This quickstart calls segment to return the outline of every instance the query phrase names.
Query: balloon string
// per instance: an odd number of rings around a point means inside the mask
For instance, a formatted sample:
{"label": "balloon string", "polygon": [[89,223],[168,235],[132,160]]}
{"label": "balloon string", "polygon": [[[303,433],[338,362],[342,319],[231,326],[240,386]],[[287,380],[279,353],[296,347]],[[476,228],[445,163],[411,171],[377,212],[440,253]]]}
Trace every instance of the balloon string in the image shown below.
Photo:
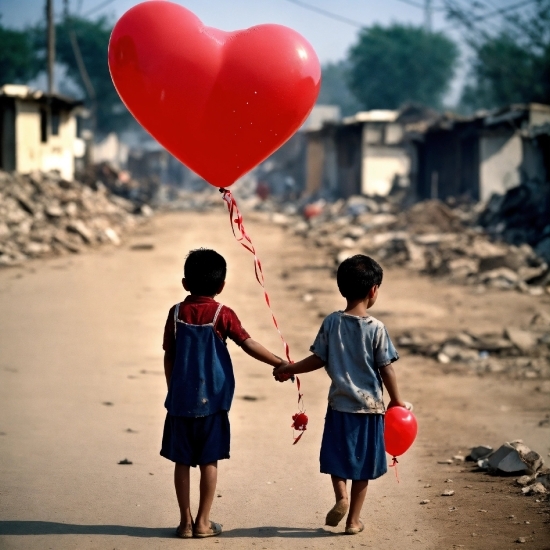
{"label": "balloon string", "polygon": [[398,470],[397,466],[398,462],[397,458],[394,456],[392,459],[392,464],[390,464],[390,467],[395,467],[395,473],[397,481],[399,484]]}
{"label": "balloon string", "polygon": [[[243,217],[234,198],[229,190],[223,188],[219,189],[223,196],[223,200],[226,202],[229,214],[231,227],[235,238],[240,244],[254,256],[254,266],[256,279],[264,291],[264,297],[271,314],[273,322],[279,334],[283,344],[285,356],[289,362],[292,362],[290,358],[290,349],[282,334],[271,306],[269,296],[265,287],[265,280],[261,263],[258,257],[254,246],[251,239],[247,233],[244,226]],[[298,383],[298,392],[299,390],[299,381]]]}
{"label": "balloon string", "polygon": [[[282,341],[285,355],[289,363],[293,363],[290,357],[290,348],[283,336],[271,306],[269,296],[265,287],[265,280],[261,263],[258,257],[254,246],[250,237],[245,230],[243,217],[233,196],[229,190],[220,187],[219,191],[221,192],[228,209],[231,228],[235,239],[247,250],[254,256],[254,266],[256,279],[264,291],[264,295],[265,301],[270,311],[274,325]],[[292,381],[296,380],[298,395],[298,406],[301,413],[305,411],[303,395],[300,391],[301,385],[298,377],[291,376]],[[294,437],[294,445],[300,440],[303,434],[303,430],[298,437]]]}

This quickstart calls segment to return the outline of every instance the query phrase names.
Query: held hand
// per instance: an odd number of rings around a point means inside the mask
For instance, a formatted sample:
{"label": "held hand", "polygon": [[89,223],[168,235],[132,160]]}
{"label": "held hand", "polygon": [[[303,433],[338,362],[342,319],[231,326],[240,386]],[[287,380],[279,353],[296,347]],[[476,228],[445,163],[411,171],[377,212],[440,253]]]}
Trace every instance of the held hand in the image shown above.
{"label": "held hand", "polygon": [[273,373],[275,380],[280,382],[284,382],[291,378],[292,374],[285,372],[285,370],[289,365],[289,363],[285,361],[278,367],[274,368]]}

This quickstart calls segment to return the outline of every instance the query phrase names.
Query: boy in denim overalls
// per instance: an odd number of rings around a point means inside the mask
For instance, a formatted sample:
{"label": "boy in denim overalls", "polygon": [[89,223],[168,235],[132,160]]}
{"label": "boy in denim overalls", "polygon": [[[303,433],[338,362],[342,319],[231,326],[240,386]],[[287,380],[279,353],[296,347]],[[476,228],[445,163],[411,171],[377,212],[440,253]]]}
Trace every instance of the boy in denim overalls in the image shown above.
{"label": "boy in denim overalls", "polygon": [[[184,301],[172,307],[169,313],[165,328],[163,347],[165,351],[164,366],[168,388],[165,404],[167,411],[160,454],[175,463],[174,483],[181,516],[176,535],[182,538],[201,538],[219,535],[223,531],[220,524],[210,521],[209,516],[216,488],[218,460],[229,458],[230,440],[230,429],[228,415],[234,392],[235,384],[232,363],[225,341],[228,336],[249,355],[274,367],[285,365],[285,361],[270,352],[249,336],[232,310],[215,301],[214,297],[222,292],[225,284],[226,264],[224,258],[213,250],[199,249],[190,252],[185,261],[183,287],[191,293]],[[198,465],[201,472],[199,507],[194,522],[190,511],[190,468]]]}

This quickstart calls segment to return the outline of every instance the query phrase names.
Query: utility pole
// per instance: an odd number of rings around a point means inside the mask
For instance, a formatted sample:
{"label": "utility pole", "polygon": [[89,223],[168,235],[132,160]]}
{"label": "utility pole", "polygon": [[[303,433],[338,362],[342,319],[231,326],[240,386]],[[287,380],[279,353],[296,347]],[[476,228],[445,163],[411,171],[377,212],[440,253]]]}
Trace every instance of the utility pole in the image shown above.
{"label": "utility pole", "polygon": [[425,0],[424,3],[424,26],[425,30],[428,34],[432,32],[432,0]]}
{"label": "utility pole", "polygon": [[47,68],[48,90],[48,94],[52,94],[55,90],[54,79],[55,49],[55,31],[53,7],[53,0],[46,0],[46,9],[47,31]]}

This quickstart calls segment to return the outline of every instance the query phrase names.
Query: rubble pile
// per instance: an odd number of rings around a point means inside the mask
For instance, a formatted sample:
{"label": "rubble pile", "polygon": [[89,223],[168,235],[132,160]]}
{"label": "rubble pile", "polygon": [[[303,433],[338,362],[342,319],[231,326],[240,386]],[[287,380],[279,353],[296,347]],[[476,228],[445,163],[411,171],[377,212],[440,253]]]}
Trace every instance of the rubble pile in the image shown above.
{"label": "rubble pile", "polygon": [[516,480],[516,485],[521,487],[521,492],[525,495],[545,495],[550,493],[550,468],[544,466],[544,461],[540,454],[526,446],[521,439],[504,443],[496,450],[489,446],[483,445],[472,448],[466,460],[475,462],[480,469],[495,475],[521,475]]}
{"label": "rubble pile", "polygon": [[550,378],[550,317],[542,311],[533,317],[528,327],[518,328],[508,327],[503,333],[475,334],[465,331],[441,338],[433,334],[429,335],[418,333],[405,333],[396,339],[400,349],[405,348],[411,353],[433,358],[443,364],[461,364],[478,373],[504,373],[520,378]]}
{"label": "rubble pile", "polygon": [[476,222],[480,214],[479,206],[458,205],[453,208],[435,199],[417,203],[404,211],[397,200],[355,196],[322,206],[319,214],[309,218],[287,223],[296,234],[303,236],[320,247],[326,248],[337,264],[350,255],[361,253],[372,255],[385,265],[400,265],[435,277],[445,277],[452,282],[503,289],[516,289],[535,295],[550,291],[550,269],[545,260],[527,243],[515,245],[502,242],[493,242],[490,235]]}
{"label": "rubble pile", "polygon": [[65,181],[53,171],[47,174],[36,172],[28,176],[0,171],[0,266],[16,265],[28,259],[66,253],[77,253],[86,247],[106,243],[119,244],[123,232],[132,227],[141,219],[151,213],[150,209],[141,211],[140,215],[134,214],[135,207],[132,202],[112,194],[100,183],[93,189],[77,181]]}
{"label": "rubble pile", "polygon": [[513,188],[504,195],[493,195],[479,217],[478,222],[493,238],[513,244],[527,243],[533,247],[536,253],[550,263],[550,195],[549,184],[543,185],[536,182],[529,182]]}
{"label": "rubble pile", "polygon": [[159,179],[153,176],[136,179],[126,170],[120,170],[108,162],[101,162],[91,166],[79,176],[80,180],[87,185],[93,188],[103,185],[113,194],[120,196],[129,200],[136,204],[143,205],[153,203],[160,186]]}

